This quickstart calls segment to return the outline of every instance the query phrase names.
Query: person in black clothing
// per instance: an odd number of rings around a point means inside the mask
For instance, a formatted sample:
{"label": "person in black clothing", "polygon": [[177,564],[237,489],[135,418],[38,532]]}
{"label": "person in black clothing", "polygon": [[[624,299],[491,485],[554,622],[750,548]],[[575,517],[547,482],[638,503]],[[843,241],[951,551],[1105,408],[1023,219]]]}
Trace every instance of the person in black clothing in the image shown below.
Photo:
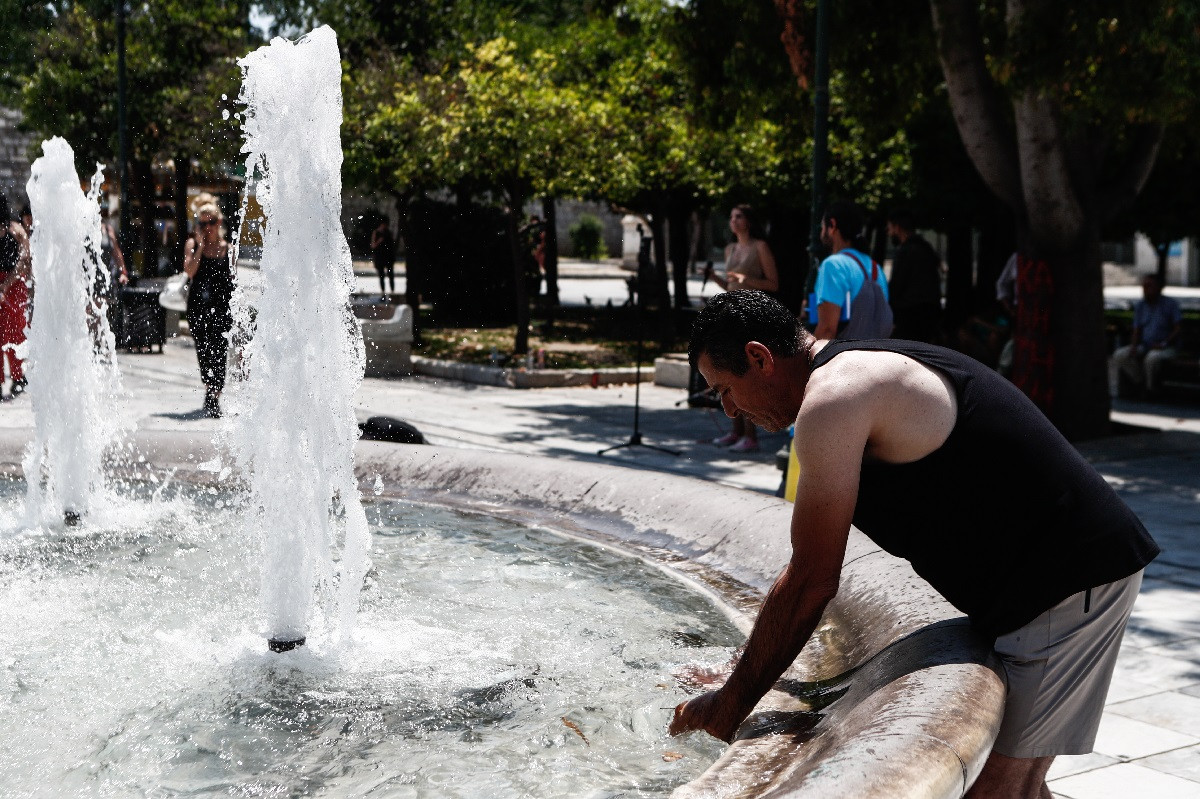
{"label": "person in black clothing", "polygon": [[895,338],[934,343],[938,342],[941,314],[941,260],[934,248],[914,230],[914,218],[911,212],[899,208],[890,214],[887,229],[892,242],[898,249],[895,254],[889,284],[891,305],[893,310],[895,327],[893,333]]}
{"label": "person in black clothing", "polygon": [[221,415],[219,400],[225,383],[228,342],[227,336],[232,327],[231,301],[234,287],[234,275],[229,256],[229,246],[223,237],[221,212],[215,204],[207,203],[197,209],[195,235],[187,241],[183,268],[189,279],[186,313],[190,332],[195,343],[202,379],[206,390],[204,404],[204,413],[215,418]]}
{"label": "person in black clothing", "polygon": [[396,241],[390,230],[387,219],[381,219],[380,223],[372,233],[370,243],[372,254],[373,263],[379,277],[382,295],[387,295],[389,289],[385,285],[385,277],[390,283],[391,294],[395,292],[394,268]]}
{"label": "person in black clothing", "polygon": [[677,706],[670,733],[701,729],[726,741],[804,647],[837,590],[851,523],[886,551],[908,560],[915,570],[989,638],[1008,679],[1005,713],[996,743],[967,796],[1039,797],[1049,795],[1044,778],[1055,755],[1091,752],[1121,639],[1145,567],[1160,551],[1136,516],[1025,395],[990,369],[961,354],[929,344],[892,339],[819,341],[801,329],[791,312],[762,292],[746,291],[715,296],[697,318],[690,349],[691,362],[719,394],[727,414],[745,413],[770,431],[794,424],[800,470],[791,531],[793,556],[769,592],[743,653],[724,686]]}

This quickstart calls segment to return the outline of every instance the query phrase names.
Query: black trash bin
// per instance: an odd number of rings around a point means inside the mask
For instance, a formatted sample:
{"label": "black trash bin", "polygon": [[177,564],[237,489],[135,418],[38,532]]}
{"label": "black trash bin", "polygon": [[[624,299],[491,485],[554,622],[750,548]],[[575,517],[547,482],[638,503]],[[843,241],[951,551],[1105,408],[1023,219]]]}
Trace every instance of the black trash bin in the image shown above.
{"label": "black trash bin", "polygon": [[121,321],[119,334],[116,330],[118,348],[133,352],[152,352],[155,345],[162,354],[166,336],[166,312],[159,302],[160,286],[144,286],[130,287],[126,286],[120,292],[120,311]]}

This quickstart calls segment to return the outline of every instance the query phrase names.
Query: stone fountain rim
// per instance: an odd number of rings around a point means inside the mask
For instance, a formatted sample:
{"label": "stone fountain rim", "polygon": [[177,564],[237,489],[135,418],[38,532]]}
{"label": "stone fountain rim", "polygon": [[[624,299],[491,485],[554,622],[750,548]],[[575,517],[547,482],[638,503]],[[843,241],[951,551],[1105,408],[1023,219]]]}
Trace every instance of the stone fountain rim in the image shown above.
{"label": "stone fountain rim", "polygon": [[[884,552],[856,530],[851,530],[840,593],[825,614],[831,625],[857,642],[830,675],[823,673],[824,656],[837,647],[811,642],[788,677],[842,680],[846,696],[818,712],[802,712],[795,699],[773,690],[751,718],[775,721],[743,725],[738,738],[703,776],[675,791],[676,798],[727,795],[809,797],[961,796],[980,770],[994,740],[1003,711],[1004,688],[988,648],[973,638],[957,612],[903,563]],[[688,477],[592,462],[470,450],[359,441],[355,466],[365,498],[381,479],[383,494],[532,522],[601,543],[656,564],[716,597],[744,631],[759,601],[789,557],[788,526],[792,508],[784,500]],[[199,467],[219,455],[213,435],[186,431],[140,431],[110,461],[124,473],[145,474],[148,464],[175,469],[174,479],[211,484],[218,475]],[[17,475],[30,430],[0,430],[0,469]],[[816,718],[816,733],[779,726],[777,718]],[[746,787],[730,795],[730,784]]]}

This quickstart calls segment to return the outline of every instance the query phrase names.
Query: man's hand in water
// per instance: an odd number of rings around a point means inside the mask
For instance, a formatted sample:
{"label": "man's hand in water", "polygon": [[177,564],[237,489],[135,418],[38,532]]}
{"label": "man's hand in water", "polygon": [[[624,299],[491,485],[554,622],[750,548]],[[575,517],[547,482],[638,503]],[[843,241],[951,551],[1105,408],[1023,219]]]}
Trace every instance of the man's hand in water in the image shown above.
{"label": "man's hand in water", "polygon": [[702,730],[717,738],[726,742],[731,742],[745,716],[734,711],[725,696],[720,690],[700,695],[677,706],[671,723],[668,729],[669,735],[676,735],[695,730]]}

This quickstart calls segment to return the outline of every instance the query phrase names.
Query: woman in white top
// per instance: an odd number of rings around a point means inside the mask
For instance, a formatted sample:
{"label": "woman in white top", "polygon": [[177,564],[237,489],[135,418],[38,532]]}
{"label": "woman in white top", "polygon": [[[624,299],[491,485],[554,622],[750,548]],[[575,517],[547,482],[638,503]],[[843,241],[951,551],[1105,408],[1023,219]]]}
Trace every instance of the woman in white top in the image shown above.
{"label": "woman in white top", "polygon": [[[731,210],[729,226],[736,239],[725,250],[725,276],[711,275],[711,279],[725,291],[753,289],[776,293],[779,288],[778,272],[773,256],[751,207],[747,205],[737,205]],[[727,435],[714,439],[713,443],[719,446],[729,446],[733,451],[742,452],[758,451],[759,447],[755,425],[746,417],[740,415],[733,420],[733,430]]]}

